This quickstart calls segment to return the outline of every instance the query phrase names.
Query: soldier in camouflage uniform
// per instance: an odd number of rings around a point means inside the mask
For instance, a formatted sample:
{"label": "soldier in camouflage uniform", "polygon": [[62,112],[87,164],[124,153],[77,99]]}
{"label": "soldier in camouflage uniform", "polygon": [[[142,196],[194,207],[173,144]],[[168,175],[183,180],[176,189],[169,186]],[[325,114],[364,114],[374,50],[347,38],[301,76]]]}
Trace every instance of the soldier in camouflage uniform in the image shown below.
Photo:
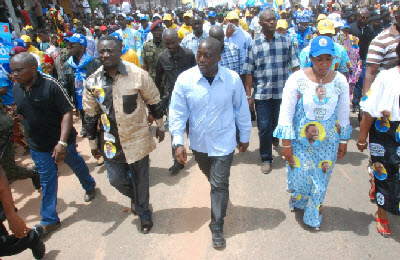
{"label": "soldier in camouflage uniform", "polygon": [[[35,188],[39,189],[41,184],[37,182],[38,174],[36,171],[22,167],[17,166],[15,163],[15,155],[14,146],[10,138],[13,132],[13,122],[11,118],[4,113],[2,109],[0,109],[0,164],[4,169],[6,173],[7,177],[10,182],[20,179],[31,178],[34,183]],[[1,100],[0,101],[0,108],[2,107]]]}
{"label": "soldier in camouflage uniform", "polygon": [[[143,49],[142,56],[143,54],[143,69],[148,71],[154,82],[156,73],[156,63],[158,54],[166,48],[165,44],[162,40],[163,28],[162,21],[158,20],[152,24],[150,30],[153,36],[153,39],[145,43]],[[162,83],[159,88],[160,96],[163,97],[164,95],[164,87]]]}

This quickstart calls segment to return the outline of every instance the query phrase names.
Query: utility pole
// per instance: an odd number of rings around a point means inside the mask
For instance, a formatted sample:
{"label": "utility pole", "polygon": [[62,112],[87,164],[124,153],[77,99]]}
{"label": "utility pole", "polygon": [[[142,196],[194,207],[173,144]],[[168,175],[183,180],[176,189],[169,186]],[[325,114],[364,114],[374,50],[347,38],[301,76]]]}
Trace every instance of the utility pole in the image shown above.
{"label": "utility pole", "polygon": [[12,3],[11,0],[5,0],[7,6],[9,11],[9,13],[11,17],[15,33],[16,33],[16,37],[19,38],[20,36],[20,29],[17,18],[15,14],[15,11]]}

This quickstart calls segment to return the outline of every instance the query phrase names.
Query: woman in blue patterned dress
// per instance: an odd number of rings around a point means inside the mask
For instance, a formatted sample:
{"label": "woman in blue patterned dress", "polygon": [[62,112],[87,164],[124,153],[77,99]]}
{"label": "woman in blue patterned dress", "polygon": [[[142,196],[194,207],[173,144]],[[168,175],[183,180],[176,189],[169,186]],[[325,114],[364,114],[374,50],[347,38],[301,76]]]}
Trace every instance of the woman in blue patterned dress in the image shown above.
{"label": "woman in blue patterned dress", "polygon": [[[387,212],[396,215],[400,215],[400,179],[399,175],[400,155],[400,111],[399,107],[400,91],[399,80],[400,82],[400,61],[397,67],[380,72],[371,86],[370,92],[365,96],[360,104],[364,112],[360,127],[360,134],[357,142],[357,146],[360,151],[366,150],[368,146],[371,155],[373,180],[372,181],[372,189],[376,191],[375,200],[379,210],[375,213],[375,217],[377,224],[377,232],[386,237],[391,237],[391,231],[387,216]],[[396,49],[397,56],[400,57],[400,43]],[[369,147],[366,139],[369,135]]]}
{"label": "woman in blue patterned dress", "polygon": [[321,224],[321,211],[328,183],[337,159],[341,159],[347,152],[347,141],[350,137],[352,130],[349,119],[349,86],[345,77],[341,74],[331,70],[334,53],[334,42],[327,36],[318,36],[311,42],[310,57],[314,66],[296,72],[290,76],[286,83],[283,93],[278,125],[274,132],[275,137],[282,139],[282,153],[287,161],[287,189],[291,194],[289,205],[292,211],[296,208],[304,210],[303,222],[317,231]]}

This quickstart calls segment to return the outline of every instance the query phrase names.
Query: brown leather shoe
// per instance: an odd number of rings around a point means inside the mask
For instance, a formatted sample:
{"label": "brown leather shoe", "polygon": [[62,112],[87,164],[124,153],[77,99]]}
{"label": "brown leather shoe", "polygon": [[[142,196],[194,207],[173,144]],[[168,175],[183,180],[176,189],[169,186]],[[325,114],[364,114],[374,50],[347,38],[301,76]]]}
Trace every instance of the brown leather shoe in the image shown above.
{"label": "brown leather shoe", "polygon": [[58,222],[53,224],[47,225],[41,225],[43,228],[43,235],[45,235],[49,234],[49,233],[54,231],[61,227],[61,224],[59,220]]}

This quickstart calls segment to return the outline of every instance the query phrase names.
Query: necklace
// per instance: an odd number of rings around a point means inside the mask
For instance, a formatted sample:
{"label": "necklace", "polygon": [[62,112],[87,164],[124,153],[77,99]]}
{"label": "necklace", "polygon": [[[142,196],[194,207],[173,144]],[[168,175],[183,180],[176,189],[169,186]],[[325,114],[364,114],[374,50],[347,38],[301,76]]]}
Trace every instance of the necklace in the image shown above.
{"label": "necklace", "polygon": [[[322,80],[328,76],[330,72],[330,70],[329,70],[326,75],[320,78],[319,79],[319,86],[323,86],[322,81]],[[317,80],[318,80],[318,76],[317,75],[314,71],[313,69],[314,76],[315,75]]]}

